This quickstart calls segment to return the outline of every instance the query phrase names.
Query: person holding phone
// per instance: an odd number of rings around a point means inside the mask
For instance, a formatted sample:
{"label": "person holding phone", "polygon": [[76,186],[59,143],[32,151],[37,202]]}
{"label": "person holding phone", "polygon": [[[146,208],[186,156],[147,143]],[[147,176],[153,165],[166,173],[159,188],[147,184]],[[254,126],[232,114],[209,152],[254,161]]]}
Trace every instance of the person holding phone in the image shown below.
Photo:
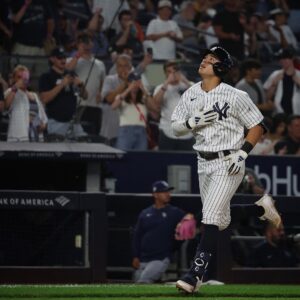
{"label": "person holding phone", "polygon": [[12,142],[22,142],[29,141],[36,142],[43,141],[43,133],[46,128],[47,120],[48,120],[42,104],[38,96],[35,92],[29,91],[28,88],[30,78],[30,74],[27,67],[18,64],[13,71],[13,85],[5,91],[5,107],[9,113],[9,123],[8,128],[7,141]]}
{"label": "person holding phone", "polygon": [[194,142],[193,134],[189,133],[180,137],[176,137],[173,133],[171,125],[171,116],[176,106],[180,100],[180,98],[184,91],[190,87],[192,83],[186,78],[180,70],[177,62],[171,60],[164,63],[164,70],[166,77],[165,82],[157,86],[154,91],[154,95],[153,100],[154,104],[160,113],[158,146],[160,150],[167,150],[178,151],[185,150],[190,151]]}

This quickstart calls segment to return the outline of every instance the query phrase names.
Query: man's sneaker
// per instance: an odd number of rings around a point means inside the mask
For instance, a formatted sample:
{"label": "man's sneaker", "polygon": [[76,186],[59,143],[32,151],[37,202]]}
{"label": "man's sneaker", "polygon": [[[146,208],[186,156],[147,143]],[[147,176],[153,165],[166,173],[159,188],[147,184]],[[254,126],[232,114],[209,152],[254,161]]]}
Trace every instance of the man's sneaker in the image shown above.
{"label": "man's sneaker", "polygon": [[187,293],[193,293],[199,290],[199,289],[201,285],[201,280],[199,280],[199,278],[187,273],[181,279],[176,282],[176,286],[178,289],[183,291]]}
{"label": "man's sneaker", "polygon": [[266,194],[262,197],[262,198],[255,202],[255,204],[263,207],[265,211],[264,215],[259,218],[262,220],[268,220],[278,228],[282,221],[281,222],[281,218],[274,204],[275,201],[272,198],[272,197]]}

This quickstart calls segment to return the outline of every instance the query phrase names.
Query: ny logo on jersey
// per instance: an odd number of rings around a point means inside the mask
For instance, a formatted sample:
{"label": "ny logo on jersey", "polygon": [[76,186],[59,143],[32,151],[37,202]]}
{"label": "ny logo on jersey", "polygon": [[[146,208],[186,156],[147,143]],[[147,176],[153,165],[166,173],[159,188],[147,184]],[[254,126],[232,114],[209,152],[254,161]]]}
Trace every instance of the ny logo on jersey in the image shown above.
{"label": "ny logo on jersey", "polygon": [[217,101],[213,106],[213,110],[219,114],[219,116],[218,120],[222,120],[222,118],[227,118],[227,111],[230,107],[228,103],[226,101],[223,107],[221,108],[220,109],[219,104]]}

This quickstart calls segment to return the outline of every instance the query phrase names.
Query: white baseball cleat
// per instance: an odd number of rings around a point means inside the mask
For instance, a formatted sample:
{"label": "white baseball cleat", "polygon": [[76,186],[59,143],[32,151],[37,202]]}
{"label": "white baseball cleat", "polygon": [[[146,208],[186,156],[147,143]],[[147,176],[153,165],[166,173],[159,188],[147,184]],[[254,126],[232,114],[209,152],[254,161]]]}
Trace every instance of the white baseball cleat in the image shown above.
{"label": "white baseball cleat", "polygon": [[176,284],[176,288],[187,293],[191,293],[190,294],[198,291],[202,283],[202,281],[197,278],[199,277],[195,277],[189,274],[186,274],[182,279],[177,281]]}
{"label": "white baseball cleat", "polygon": [[264,196],[254,203],[257,205],[263,207],[265,211],[264,215],[259,218],[262,220],[268,220],[278,228],[282,221],[280,216],[274,204],[275,201],[274,201],[270,195],[265,194]]}

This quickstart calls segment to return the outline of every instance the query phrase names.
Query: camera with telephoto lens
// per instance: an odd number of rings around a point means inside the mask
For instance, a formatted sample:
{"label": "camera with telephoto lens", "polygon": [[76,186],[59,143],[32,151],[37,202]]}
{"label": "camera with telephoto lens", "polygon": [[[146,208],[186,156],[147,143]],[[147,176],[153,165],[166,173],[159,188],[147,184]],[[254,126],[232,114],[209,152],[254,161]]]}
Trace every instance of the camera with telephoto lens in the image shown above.
{"label": "camera with telephoto lens", "polygon": [[129,74],[128,79],[129,82],[140,80],[141,78],[140,74],[133,72]]}
{"label": "camera with telephoto lens", "polygon": [[74,78],[75,77],[78,75],[74,72],[76,71],[70,70],[65,70],[64,75],[64,76],[69,75]]}

